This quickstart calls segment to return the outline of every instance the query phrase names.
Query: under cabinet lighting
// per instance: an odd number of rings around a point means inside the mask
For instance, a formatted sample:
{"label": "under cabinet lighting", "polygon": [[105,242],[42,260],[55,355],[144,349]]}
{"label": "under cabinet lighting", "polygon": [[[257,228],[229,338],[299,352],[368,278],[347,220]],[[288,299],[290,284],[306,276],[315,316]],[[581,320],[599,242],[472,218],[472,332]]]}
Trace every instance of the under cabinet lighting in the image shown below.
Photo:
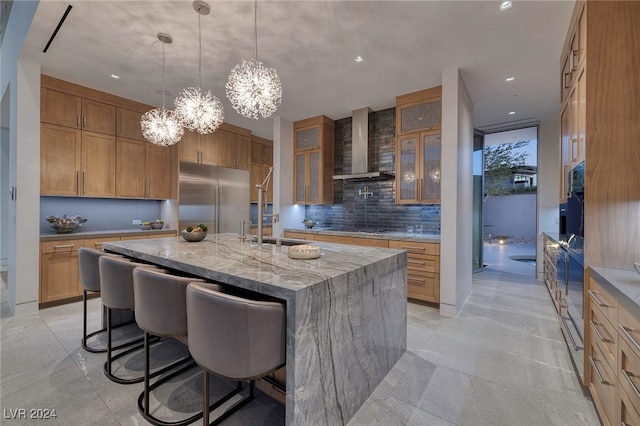
{"label": "under cabinet lighting", "polygon": [[503,1],[500,6],[500,10],[501,12],[511,8],[512,6],[512,2],[510,1]]}

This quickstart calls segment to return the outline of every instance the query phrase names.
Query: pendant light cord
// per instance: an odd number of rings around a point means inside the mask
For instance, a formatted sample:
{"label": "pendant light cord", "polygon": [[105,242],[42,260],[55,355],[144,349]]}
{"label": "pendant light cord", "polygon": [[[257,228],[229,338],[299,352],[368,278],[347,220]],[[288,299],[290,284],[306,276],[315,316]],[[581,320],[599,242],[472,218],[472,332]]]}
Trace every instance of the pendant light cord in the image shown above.
{"label": "pendant light cord", "polygon": [[199,19],[199,54],[198,75],[198,85],[201,89],[202,86],[201,81],[201,49],[201,26],[202,28],[201,21],[202,15],[199,11],[198,15]]}
{"label": "pendant light cord", "polygon": [[165,41],[161,40],[162,46],[162,109],[165,110],[165,52],[164,47]]}
{"label": "pendant light cord", "polygon": [[254,58],[257,63],[258,59],[258,46],[257,41],[258,37],[257,22],[257,0],[255,0],[254,5]]}

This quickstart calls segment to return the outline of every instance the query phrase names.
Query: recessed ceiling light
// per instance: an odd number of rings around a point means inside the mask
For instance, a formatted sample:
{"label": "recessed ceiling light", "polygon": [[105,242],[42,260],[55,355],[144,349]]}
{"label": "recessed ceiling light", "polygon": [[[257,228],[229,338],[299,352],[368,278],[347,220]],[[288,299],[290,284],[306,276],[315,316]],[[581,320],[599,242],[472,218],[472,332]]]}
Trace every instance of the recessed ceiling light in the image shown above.
{"label": "recessed ceiling light", "polygon": [[503,1],[500,5],[500,11],[504,11],[512,7],[512,2],[510,1]]}
{"label": "recessed ceiling light", "polygon": [[355,57],[354,61],[359,63],[364,61],[364,59],[360,56],[356,56],[358,57]]}
{"label": "recessed ceiling light", "polygon": [[515,111],[511,111],[507,114],[511,115],[515,115],[516,114]]}
{"label": "recessed ceiling light", "polygon": [[510,82],[515,80],[515,77],[511,76],[512,77],[508,77],[504,80],[506,80],[506,82]]}
{"label": "recessed ceiling light", "polygon": [[520,95],[517,94],[515,94],[510,97],[515,98],[516,98]]}
{"label": "recessed ceiling light", "polygon": [[111,74],[111,76],[110,77],[114,79],[120,79],[120,76],[115,74]]}

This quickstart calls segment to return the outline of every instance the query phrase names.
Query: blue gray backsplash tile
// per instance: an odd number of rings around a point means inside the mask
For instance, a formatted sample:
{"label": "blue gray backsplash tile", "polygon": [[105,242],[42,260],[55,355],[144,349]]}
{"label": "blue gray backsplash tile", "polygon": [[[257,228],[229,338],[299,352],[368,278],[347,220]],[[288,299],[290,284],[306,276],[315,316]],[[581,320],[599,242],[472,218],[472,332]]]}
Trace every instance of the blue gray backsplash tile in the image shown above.
{"label": "blue gray backsplash tile", "polygon": [[[317,222],[319,227],[330,228],[337,230],[358,230],[383,229],[392,231],[405,232],[409,226],[422,225],[422,233],[440,234],[440,204],[421,205],[395,205],[395,180],[372,180],[370,181],[334,181],[334,205],[311,205],[305,207],[305,216]],[[369,122],[369,130],[370,140],[368,153],[369,171],[395,171],[395,108],[374,112],[374,119]],[[334,174],[344,174],[351,173],[352,141],[352,119],[349,117],[335,121]],[[374,195],[365,200],[358,192],[366,187]]]}

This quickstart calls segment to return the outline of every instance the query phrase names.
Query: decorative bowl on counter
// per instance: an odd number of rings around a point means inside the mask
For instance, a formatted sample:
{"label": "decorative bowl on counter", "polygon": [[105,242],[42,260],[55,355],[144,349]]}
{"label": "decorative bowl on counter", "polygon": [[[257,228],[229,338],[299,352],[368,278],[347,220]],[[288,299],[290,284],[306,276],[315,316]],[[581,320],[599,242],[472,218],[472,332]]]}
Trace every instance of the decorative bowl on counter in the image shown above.
{"label": "decorative bowl on counter", "polygon": [[152,229],[152,223],[147,221],[141,223],[141,229],[144,230],[148,230]]}
{"label": "decorative bowl on counter", "polygon": [[162,221],[156,220],[156,221],[151,223],[151,229],[162,229],[164,225],[164,222]]}
{"label": "decorative bowl on counter", "polygon": [[63,234],[69,233],[78,227],[79,227],[88,220],[85,218],[83,218],[77,215],[73,216],[67,216],[66,214],[63,216],[50,216],[45,219],[51,224],[49,225],[56,230],[56,233]]}
{"label": "decorative bowl on counter", "polygon": [[313,227],[316,223],[314,220],[309,219],[305,219],[302,221],[307,229],[312,229]]}
{"label": "decorative bowl on counter", "polygon": [[288,247],[288,256],[293,259],[314,259],[320,257],[320,247],[315,245],[307,244],[302,245],[296,245]]}
{"label": "decorative bowl on counter", "polygon": [[207,236],[207,232],[205,231],[193,231],[189,232],[185,230],[183,230],[181,234],[184,239],[189,242],[197,242],[201,241]]}

